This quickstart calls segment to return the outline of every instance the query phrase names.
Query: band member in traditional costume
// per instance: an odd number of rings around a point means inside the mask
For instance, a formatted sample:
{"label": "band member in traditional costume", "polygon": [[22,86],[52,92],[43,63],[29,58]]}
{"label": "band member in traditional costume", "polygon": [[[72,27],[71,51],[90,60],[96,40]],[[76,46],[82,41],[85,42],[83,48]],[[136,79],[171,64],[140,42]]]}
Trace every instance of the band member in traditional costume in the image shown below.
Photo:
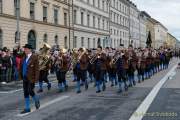
{"label": "band member in traditional costume", "polygon": [[138,78],[138,83],[141,83],[139,82],[144,81],[144,75],[143,77],[144,73],[143,75],[144,70],[142,65],[143,65],[142,61],[143,63],[142,58],[142,52],[140,47],[137,52],[137,57],[138,61],[137,64],[137,68],[138,76],[137,74]]}
{"label": "band member in traditional costume", "polygon": [[83,85],[85,85],[85,89],[87,90],[88,88],[87,75],[87,71],[88,63],[89,61],[87,52],[85,48],[80,48],[79,51],[79,53],[77,65],[77,93],[81,93],[80,86],[81,86],[80,84],[80,80],[81,80]]}
{"label": "band member in traditional costume", "polygon": [[75,48],[72,50],[71,59],[72,68],[71,68],[73,71],[73,82],[76,82],[77,80],[77,68],[75,64],[75,60],[76,62],[78,58],[78,49],[76,48]]}
{"label": "band member in traditional costume", "polygon": [[96,82],[96,89],[97,87],[96,93],[100,93],[101,91],[101,83],[103,83],[102,89],[105,90],[105,81],[102,82],[102,81],[104,78],[104,73],[101,68],[102,68],[104,60],[104,59],[101,58],[102,48],[101,46],[98,46],[97,51],[97,53],[91,58],[90,63],[94,65],[95,71],[94,69],[94,74]]}
{"label": "band member in traditional costume", "polygon": [[60,49],[60,51],[58,55],[57,57],[56,55],[55,61],[56,75],[58,82],[59,92],[63,92],[64,90],[67,91],[68,87],[66,80],[66,74],[68,70],[68,64],[69,60],[68,62],[68,57],[66,53],[68,51],[65,49]]}
{"label": "band member in traditional costume", "polygon": [[[121,48],[117,51],[116,55],[113,60],[116,65],[117,74],[118,78],[118,82],[119,88],[118,93],[121,93],[122,91],[122,83],[124,83],[124,88],[126,92],[128,89],[128,87],[126,83],[127,79],[126,75],[126,71],[124,67],[125,59],[126,61],[124,50],[123,52],[123,48]],[[123,47],[122,43],[120,46]]]}
{"label": "band member in traditional costume", "polygon": [[26,44],[24,47],[25,56],[22,61],[20,71],[21,78],[23,79],[23,87],[25,102],[25,109],[21,112],[22,114],[27,113],[31,111],[30,108],[30,96],[32,97],[35,103],[36,110],[37,109],[39,109],[40,105],[39,99],[36,95],[34,91],[35,86],[35,82],[38,81],[39,77],[39,63],[38,56],[32,53],[32,46],[30,44]]}
{"label": "band member in traditional costume", "polygon": [[[94,68],[93,69],[94,66],[92,64],[88,63],[88,70],[90,81],[91,82],[95,81],[94,80],[93,72]],[[93,54],[91,50],[88,51],[88,56],[89,60],[92,58]]]}
{"label": "band member in traditional costume", "polygon": [[133,84],[135,87],[136,84],[134,75],[135,69],[136,71],[137,59],[136,54],[133,50],[133,46],[131,44],[128,49],[129,51],[129,60],[128,58],[129,64],[128,75],[129,83],[129,87],[132,87]]}
{"label": "band member in traditional costume", "polygon": [[107,68],[109,76],[109,80],[111,83],[111,87],[114,87],[112,86],[119,84],[117,83],[116,74],[116,66],[117,65],[113,64],[113,58],[114,54],[112,50],[111,49],[107,58],[107,60],[109,64],[108,63]]}
{"label": "band member in traditional costume", "polygon": [[51,84],[48,79],[49,69],[50,71],[51,65],[51,61],[48,51],[49,51],[51,47],[47,44],[44,44],[43,48],[40,50],[39,59],[39,72],[40,70],[39,79],[39,88],[38,92],[43,92],[43,81],[47,83],[47,87],[49,91],[51,87]]}
{"label": "band member in traditional costume", "polygon": [[159,56],[160,58],[160,70],[163,70],[164,69],[165,57],[164,51],[162,47],[160,50]]}

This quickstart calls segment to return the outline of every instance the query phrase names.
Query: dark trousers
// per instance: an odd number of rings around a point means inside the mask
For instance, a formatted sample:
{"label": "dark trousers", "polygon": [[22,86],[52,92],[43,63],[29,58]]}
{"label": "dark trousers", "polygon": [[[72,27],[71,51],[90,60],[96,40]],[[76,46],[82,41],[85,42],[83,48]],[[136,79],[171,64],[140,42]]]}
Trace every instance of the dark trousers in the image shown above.
{"label": "dark trousers", "polygon": [[49,83],[48,76],[48,71],[40,71],[39,78],[39,82],[43,82],[43,81],[47,83]]}
{"label": "dark trousers", "polygon": [[24,94],[24,98],[28,98],[29,96],[34,97],[35,96],[34,87],[35,89],[35,84],[30,82],[29,80],[23,80],[23,86]]}
{"label": "dark trousers", "polygon": [[87,79],[86,74],[87,76],[87,71],[85,70],[77,70],[77,81],[83,80],[82,81],[82,82],[86,82],[86,77]]}
{"label": "dark trousers", "polygon": [[56,76],[59,84],[60,83],[66,83],[66,77],[65,79],[66,75],[66,71],[64,71],[58,70],[60,71],[56,71]]}

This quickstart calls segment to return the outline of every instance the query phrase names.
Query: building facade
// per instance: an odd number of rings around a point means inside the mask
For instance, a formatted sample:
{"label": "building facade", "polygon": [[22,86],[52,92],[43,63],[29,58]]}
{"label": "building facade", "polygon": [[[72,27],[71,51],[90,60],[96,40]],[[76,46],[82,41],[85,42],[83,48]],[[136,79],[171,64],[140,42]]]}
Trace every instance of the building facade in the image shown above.
{"label": "building facade", "polygon": [[128,47],[129,43],[128,40],[129,42],[129,1],[125,0],[111,0],[110,11],[110,26],[111,42],[111,46],[113,47],[117,47],[121,44],[124,44],[125,47]]}
{"label": "building facade", "polygon": [[140,37],[139,35],[140,39],[140,46],[141,48],[145,48],[147,45],[146,46],[147,37],[147,33],[146,29],[147,19],[146,15],[142,12],[140,14],[140,24],[139,22],[140,26]]}
{"label": "building facade", "polygon": [[175,48],[176,47],[176,43],[177,39],[171,34],[169,33],[168,32],[167,37],[166,43],[168,48]]}
{"label": "building facade", "polygon": [[136,48],[140,47],[140,22],[139,15],[140,11],[138,10],[136,5],[134,3],[130,2],[130,44],[134,45],[132,46]]}
{"label": "building facade", "polygon": [[[32,44],[35,49],[38,49],[43,46],[41,45],[45,42],[51,45],[51,46],[56,45],[60,45],[60,47],[68,47],[70,39],[70,24],[69,15],[70,11],[69,7],[73,5],[66,0],[11,0],[0,0],[0,47],[7,46],[8,48],[12,48],[16,45],[20,45],[22,46],[27,43],[28,43]],[[19,34],[18,34],[17,29],[17,17],[20,12],[19,30]],[[16,39],[18,35],[20,36],[20,40]]]}
{"label": "building facade", "polygon": [[109,32],[109,8],[110,3],[109,0],[74,0],[73,5],[73,31],[74,29],[73,47],[76,48],[83,47],[90,48],[94,48],[100,45],[104,47],[106,47],[108,44],[110,35]]}
{"label": "building facade", "polygon": [[155,48],[160,48],[158,47],[165,46],[166,45],[166,41],[167,37],[168,29],[161,24],[160,22],[156,21],[155,22]]}

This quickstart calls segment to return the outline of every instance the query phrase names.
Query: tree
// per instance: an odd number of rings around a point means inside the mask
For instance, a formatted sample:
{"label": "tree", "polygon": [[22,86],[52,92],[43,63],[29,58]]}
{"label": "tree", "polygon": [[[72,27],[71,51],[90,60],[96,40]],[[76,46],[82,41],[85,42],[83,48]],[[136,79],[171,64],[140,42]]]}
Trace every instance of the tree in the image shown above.
{"label": "tree", "polygon": [[147,47],[151,47],[152,41],[151,36],[151,32],[149,31],[146,43]]}

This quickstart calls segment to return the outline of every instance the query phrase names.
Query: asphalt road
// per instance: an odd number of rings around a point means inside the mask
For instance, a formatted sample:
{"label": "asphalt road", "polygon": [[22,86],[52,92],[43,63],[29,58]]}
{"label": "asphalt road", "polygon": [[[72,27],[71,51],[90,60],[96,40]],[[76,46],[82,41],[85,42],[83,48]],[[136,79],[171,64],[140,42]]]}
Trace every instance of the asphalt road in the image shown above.
{"label": "asphalt road", "polygon": [[[23,116],[19,114],[23,108],[24,104],[22,85],[21,83],[17,84],[3,85],[0,86],[0,120],[128,120],[132,116],[135,111],[141,104],[154,87],[168,72],[179,60],[175,59],[171,62],[169,69],[161,72],[157,74],[150,79],[146,80],[142,83],[138,84],[134,87],[130,88],[128,92],[126,92],[119,94],[117,93],[118,87],[110,87],[110,83],[107,83],[107,90],[98,94],[95,92],[96,90],[92,84],[90,84],[89,88],[86,92],[84,88],[82,88],[82,94],[76,94],[75,89],[75,83],[69,81],[70,87],[68,91],[63,93],[58,93],[57,86],[57,82],[53,80],[53,85],[50,91],[45,90],[43,93],[39,94],[41,102],[41,108],[38,110],[34,110],[34,106],[33,101],[31,107],[32,112]],[[148,110],[142,120],[180,120],[179,114],[180,110],[180,103],[179,99],[180,89],[180,80],[179,82],[180,75],[180,71],[176,70],[176,73],[171,77],[166,82],[160,90],[150,106]],[[176,114],[176,116],[157,116],[158,114],[167,112]],[[152,112],[157,115],[152,117]]]}

